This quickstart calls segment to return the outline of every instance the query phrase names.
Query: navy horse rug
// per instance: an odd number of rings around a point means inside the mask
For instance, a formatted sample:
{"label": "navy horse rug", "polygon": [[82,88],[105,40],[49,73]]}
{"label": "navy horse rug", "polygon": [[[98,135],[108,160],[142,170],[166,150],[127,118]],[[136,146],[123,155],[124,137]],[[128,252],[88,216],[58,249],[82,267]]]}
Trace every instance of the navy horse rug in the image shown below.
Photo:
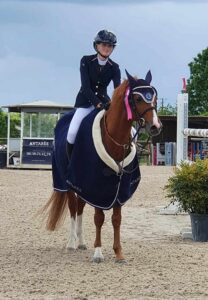
{"label": "navy horse rug", "polygon": [[84,200],[92,206],[103,209],[110,209],[116,203],[123,205],[134,193],[140,181],[140,171],[136,151],[136,146],[132,142],[130,154],[119,164],[113,160],[106,151],[102,141],[100,124],[104,111],[98,112],[95,110],[84,118],[79,129],[70,162],[67,157],[66,150],[67,134],[70,122],[75,111],[73,111],[63,116],[59,121],[55,129],[55,141],[52,162],[53,178],[54,190],[63,192],[72,190],[80,196]]}

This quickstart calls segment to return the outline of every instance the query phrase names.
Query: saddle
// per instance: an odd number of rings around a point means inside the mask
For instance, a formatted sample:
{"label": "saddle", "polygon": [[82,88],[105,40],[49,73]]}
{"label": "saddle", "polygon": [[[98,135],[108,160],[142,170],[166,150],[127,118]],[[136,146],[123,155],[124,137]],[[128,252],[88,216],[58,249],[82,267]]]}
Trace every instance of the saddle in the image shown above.
{"label": "saddle", "polygon": [[131,198],[137,187],[140,181],[140,171],[134,143],[130,153],[120,165],[113,160],[106,151],[102,141],[100,123],[104,113],[103,110],[99,112],[95,110],[84,118],[80,126],[70,160],[68,160],[66,151],[67,133],[69,125],[75,111],[70,112],[62,117],[57,124],[55,131],[55,138],[52,162],[53,182],[54,190],[63,192],[71,190],[78,194],[86,202],[95,207],[103,209],[109,209],[116,204],[122,205]]}

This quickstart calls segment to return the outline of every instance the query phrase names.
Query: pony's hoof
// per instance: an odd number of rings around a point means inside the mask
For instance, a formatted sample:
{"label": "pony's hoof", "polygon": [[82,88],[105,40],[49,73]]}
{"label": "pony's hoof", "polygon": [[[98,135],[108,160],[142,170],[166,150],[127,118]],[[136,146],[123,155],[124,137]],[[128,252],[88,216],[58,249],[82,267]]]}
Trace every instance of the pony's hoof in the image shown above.
{"label": "pony's hoof", "polygon": [[115,263],[123,265],[127,264],[127,261],[124,259],[115,259]]}
{"label": "pony's hoof", "polygon": [[78,249],[82,250],[86,250],[87,248],[87,246],[85,245],[80,245],[79,244]]}
{"label": "pony's hoof", "polygon": [[76,248],[72,246],[68,245],[67,244],[66,249],[67,251],[71,252],[75,252],[76,250]]}
{"label": "pony's hoof", "polygon": [[92,260],[93,263],[102,263],[104,261],[104,257],[93,257]]}

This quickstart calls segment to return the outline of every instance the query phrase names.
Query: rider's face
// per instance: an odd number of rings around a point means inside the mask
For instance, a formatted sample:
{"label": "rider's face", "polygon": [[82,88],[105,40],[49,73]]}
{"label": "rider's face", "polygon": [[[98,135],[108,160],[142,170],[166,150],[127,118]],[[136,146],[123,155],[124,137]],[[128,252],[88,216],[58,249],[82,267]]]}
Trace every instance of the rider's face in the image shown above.
{"label": "rider's face", "polygon": [[106,57],[110,56],[113,50],[113,45],[111,45],[107,43],[100,43],[98,44],[97,45],[97,49],[99,53],[105,57]]}

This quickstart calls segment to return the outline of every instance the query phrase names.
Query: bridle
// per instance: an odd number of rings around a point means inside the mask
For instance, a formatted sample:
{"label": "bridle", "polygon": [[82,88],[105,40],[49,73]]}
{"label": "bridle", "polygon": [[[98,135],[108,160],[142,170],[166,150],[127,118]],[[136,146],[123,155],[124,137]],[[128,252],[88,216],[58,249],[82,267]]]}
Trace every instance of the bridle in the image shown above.
{"label": "bridle", "polygon": [[[141,113],[138,112],[136,108],[136,100],[134,100],[133,96],[136,94],[140,96],[146,103],[154,103],[155,100],[157,96],[157,92],[155,88],[150,86],[137,86],[130,91],[128,98],[129,104],[135,116],[136,120],[140,127],[138,128],[144,128],[145,126],[145,121],[144,117],[147,112],[154,110],[156,111],[156,107],[155,105],[147,108]],[[151,93],[146,93],[146,96],[143,96],[145,95],[138,90],[142,88],[142,89],[146,88],[150,89],[153,91],[153,95],[149,94]],[[149,101],[150,100],[152,101]]]}
{"label": "bridle", "polygon": [[[144,117],[147,112],[154,110],[156,111],[156,107],[155,105],[147,108],[141,113],[138,112],[136,106],[136,101],[133,96],[136,94],[137,94],[147,103],[151,103],[147,101],[143,94],[137,91],[139,89],[145,87],[141,86],[143,87],[136,87],[131,90],[128,97],[130,107],[135,116],[135,118],[139,126],[136,132],[132,138],[129,138],[129,142],[126,144],[121,144],[116,141],[110,134],[107,128],[106,121],[106,113],[105,113],[103,118],[104,120],[104,129],[107,135],[112,142],[116,145],[120,147],[123,147],[124,151],[124,156],[128,149],[130,149],[131,144],[139,133],[140,130],[145,127],[145,121]],[[152,99],[155,100],[157,95],[156,89],[148,85],[148,88],[152,88],[153,92],[154,91]],[[148,144],[150,138],[150,134],[147,141]]]}
{"label": "bridle", "polygon": [[129,99],[129,103],[135,116],[135,118],[138,124],[139,124],[139,128],[144,128],[145,126],[145,121],[144,117],[147,112],[154,110],[156,110],[155,106],[152,106],[146,109],[141,113],[138,112],[136,108],[136,104],[134,99],[133,98],[133,97]]}
{"label": "bridle", "polygon": [[[128,97],[128,101],[131,109],[134,114],[136,120],[139,125],[139,126],[136,132],[132,138],[130,136],[129,141],[130,142],[123,144],[121,144],[114,139],[110,134],[107,128],[106,119],[106,112],[105,112],[103,117],[104,129],[105,132],[108,137],[115,145],[123,148],[123,157],[121,163],[117,162],[116,162],[119,168],[119,171],[118,176],[120,176],[120,180],[125,172],[130,173],[134,171],[133,169],[129,172],[124,169],[124,162],[127,152],[131,147],[131,145],[134,140],[139,133],[140,130],[145,127],[145,121],[144,117],[147,112],[151,111],[156,110],[156,106],[154,105],[145,109],[142,113],[139,113],[136,108],[136,101],[133,96],[138,93],[146,103],[154,103],[157,95],[157,93],[155,89],[151,87],[150,88],[154,89],[154,92],[152,97],[152,101],[147,102],[147,100],[143,97],[145,96],[136,90],[140,88],[141,87],[137,87],[133,89],[129,93]],[[150,135],[149,136],[144,146],[140,148],[141,153],[145,148],[148,143],[149,143]]]}

